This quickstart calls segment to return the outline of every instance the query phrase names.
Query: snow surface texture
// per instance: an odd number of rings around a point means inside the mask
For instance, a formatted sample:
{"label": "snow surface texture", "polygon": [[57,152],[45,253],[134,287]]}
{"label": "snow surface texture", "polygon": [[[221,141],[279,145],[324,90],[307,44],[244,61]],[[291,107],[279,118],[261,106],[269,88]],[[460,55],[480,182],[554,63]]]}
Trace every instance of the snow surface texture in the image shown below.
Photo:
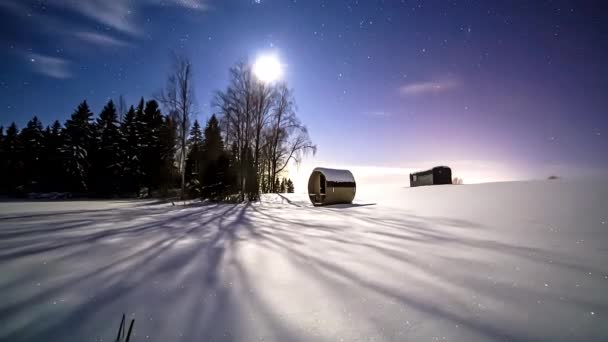
{"label": "snow surface texture", "polygon": [[0,341],[113,341],[123,312],[136,320],[133,341],[403,341],[438,340],[462,341],[495,340],[608,341],[608,182],[552,181],[428,187],[395,189],[392,193],[372,193],[360,188],[354,204],[314,208],[304,195],[265,196],[260,204],[192,204],[186,207],[148,202],[44,202],[0,203]]}

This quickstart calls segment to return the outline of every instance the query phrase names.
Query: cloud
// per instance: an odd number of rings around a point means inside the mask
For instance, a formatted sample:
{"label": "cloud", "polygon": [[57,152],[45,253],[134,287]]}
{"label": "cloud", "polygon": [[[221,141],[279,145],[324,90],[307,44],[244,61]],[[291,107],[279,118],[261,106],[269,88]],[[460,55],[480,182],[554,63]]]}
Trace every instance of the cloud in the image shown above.
{"label": "cloud", "polygon": [[70,72],[69,67],[70,62],[65,59],[54,57],[38,54],[28,54],[28,61],[32,66],[33,70],[41,74],[45,75],[49,77],[60,79],[66,79],[72,77],[72,73]]}
{"label": "cloud", "polygon": [[[66,24],[71,24],[71,20],[64,15],[68,11],[88,19],[96,25],[101,25],[108,28],[111,28],[122,34],[134,36],[138,36],[142,34],[141,28],[139,27],[137,14],[145,7],[156,6],[176,6],[191,10],[204,10],[208,9],[207,0],[167,0],[163,1],[157,0],[47,0],[44,5],[49,9],[43,13],[36,13],[35,17],[37,22],[48,20],[56,20]],[[2,0],[0,6],[12,12],[21,16],[30,12],[36,5],[37,1],[29,0]]]}
{"label": "cloud", "polygon": [[173,2],[177,4],[190,9],[201,10],[205,10],[209,9],[209,7],[207,3],[203,1],[199,0],[174,0]]}
{"label": "cloud", "polygon": [[399,91],[402,95],[411,96],[442,92],[450,90],[460,86],[460,83],[454,80],[439,80],[437,81],[433,81],[413,83],[407,84],[400,87]]}
{"label": "cloud", "polygon": [[84,41],[95,45],[108,46],[127,46],[128,44],[127,42],[113,37],[105,34],[93,32],[82,31],[77,33],[76,31],[75,36]]}
{"label": "cloud", "polygon": [[110,1],[104,0],[69,0],[67,1],[56,1],[57,5],[63,7],[68,10],[74,11],[99,23],[125,33],[136,35],[141,33],[131,18],[132,9],[127,1],[121,0],[114,0]]}
{"label": "cloud", "polygon": [[[136,38],[141,38],[144,32],[141,24],[143,20],[142,13],[148,7],[175,7],[190,11],[202,11],[210,9],[207,0],[44,0],[0,0],[0,10],[2,14],[18,17],[19,26],[5,32],[0,30],[0,40],[11,45],[18,57],[27,60],[32,70],[40,74],[59,79],[72,78],[71,61],[65,58],[54,57],[43,51],[34,54],[29,47],[39,40],[52,41],[56,50],[68,50],[65,55],[74,57],[74,52],[80,52],[80,44],[73,44],[75,38],[99,48],[108,48],[130,45]],[[33,36],[29,39],[23,39],[23,31]]]}

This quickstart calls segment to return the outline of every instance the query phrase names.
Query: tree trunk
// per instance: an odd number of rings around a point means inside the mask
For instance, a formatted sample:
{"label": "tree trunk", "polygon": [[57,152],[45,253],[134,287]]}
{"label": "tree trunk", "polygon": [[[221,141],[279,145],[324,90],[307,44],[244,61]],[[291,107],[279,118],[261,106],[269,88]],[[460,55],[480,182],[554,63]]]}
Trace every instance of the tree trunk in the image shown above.
{"label": "tree trunk", "polygon": [[181,162],[180,160],[181,168],[181,199],[184,200],[185,198],[185,171],[186,173],[185,167],[186,151],[187,117],[187,113],[183,113],[182,120],[182,131]]}

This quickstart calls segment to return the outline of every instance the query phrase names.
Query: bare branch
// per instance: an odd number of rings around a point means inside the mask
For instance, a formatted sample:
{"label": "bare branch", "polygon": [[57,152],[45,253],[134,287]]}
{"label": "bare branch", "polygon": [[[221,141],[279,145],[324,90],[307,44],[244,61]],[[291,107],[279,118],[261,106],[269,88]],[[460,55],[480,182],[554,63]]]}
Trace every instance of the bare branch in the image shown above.
{"label": "bare branch", "polygon": [[190,126],[191,117],[194,113],[194,93],[192,64],[188,58],[174,53],[172,70],[167,80],[165,91],[160,94],[157,98],[166,108],[177,124],[178,146],[180,152],[178,157],[181,176],[181,183],[182,199],[185,195],[185,161],[187,153],[187,142]]}

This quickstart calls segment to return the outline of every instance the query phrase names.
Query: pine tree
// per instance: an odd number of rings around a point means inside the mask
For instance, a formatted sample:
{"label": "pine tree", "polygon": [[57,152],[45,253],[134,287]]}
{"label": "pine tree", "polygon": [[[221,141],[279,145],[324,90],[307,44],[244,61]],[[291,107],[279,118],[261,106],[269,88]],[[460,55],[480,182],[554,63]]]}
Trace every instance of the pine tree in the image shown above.
{"label": "pine tree", "polygon": [[26,125],[26,127],[21,131],[19,139],[21,143],[22,147],[23,176],[25,180],[24,189],[27,192],[40,190],[40,184],[42,176],[42,165],[41,160],[44,150],[44,135],[42,123],[35,115]]}
{"label": "pine tree", "polygon": [[63,144],[60,121],[56,120],[51,127],[47,126],[45,133],[45,138],[43,158],[44,169],[43,186],[44,191],[65,191],[68,177],[63,166],[64,164],[61,151]]}
{"label": "pine tree", "polygon": [[122,190],[131,193],[139,193],[142,171],[140,151],[141,140],[139,128],[142,126],[138,122],[138,117],[133,106],[131,106],[123,118],[123,123],[121,127],[121,132],[123,137],[122,141],[123,161],[123,165]]}
{"label": "pine tree", "polygon": [[[2,175],[6,176],[6,169],[5,165],[6,157],[4,150],[4,142],[5,138],[4,133],[4,127],[0,125],[0,175]],[[4,185],[5,180],[0,179],[0,193],[1,193],[5,190]],[[6,178],[4,177],[0,177],[1,178]]]}
{"label": "pine tree", "polygon": [[13,193],[22,187],[24,179],[22,169],[23,171],[23,163],[21,159],[22,151],[19,136],[19,131],[17,126],[14,122],[7,128],[6,135],[3,140],[3,152],[6,158],[2,160],[6,172],[4,177],[1,177],[4,184],[4,189],[9,192]]}
{"label": "pine tree", "polygon": [[92,120],[92,114],[86,101],[83,101],[77,108],[72,115],[66,122],[64,132],[64,144],[62,150],[64,154],[66,163],[65,167],[70,177],[69,188],[73,191],[80,192],[84,192],[88,190],[88,180],[90,165],[90,153],[94,145],[94,136]]}
{"label": "pine tree", "polygon": [[202,155],[199,162],[200,175],[199,176],[202,190],[201,195],[206,198],[214,200],[219,200],[225,197],[229,189],[230,167],[230,159],[226,154],[220,128],[219,123],[214,114],[208,121],[204,133],[204,140],[202,146]]}
{"label": "pine tree", "polygon": [[287,193],[294,193],[295,191],[294,185],[290,178],[288,179],[286,183],[287,191]]}
{"label": "pine tree", "polygon": [[142,123],[140,127],[142,145],[141,146],[142,166],[143,180],[144,184],[148,190],[150,196],[153,190],[159,189],[161,181],[161,168],[163,164],[161,146],[161,139],[160,135],[163,124],[163,117],[156,100],[149,100],[145,105],[141,119]]}
{"label": "pine tree", "polygon": [[217,160],[224,152],[224,146],[223,139],[221,135],[221,131],[219,126],[219,122],[214,114],[212,115],[207,124],[204,134],[204,146],[203,151],[207,159],[212,160]]}
{"label": "pine tree", "polygon": [[93,170],[95,185],[94,189],[98,194],[107,195],[118,194],[120,191],[120,181],[122,176],[123,164],[122,166],[123,159],[121,145],[122,139],[122,135],[119,127],[118,116],[114,103],[111,99],[105,106],[99,116],[96,126],[98,138],[97,144],[97,148],[94,154],[93,165]]}
{"label": "pine tree", "polygon": [[140,148],[143,143],[144,143],[144,139],[143,135],[146,130],[145,113],[144,115],[145,104],[144,99],[142,96],[136,108],[135,123],[138,132],[140,136],[140,140],[139,142]]}
{"label": "pine tree", "polygon": [[51,127],[51,135],[54,137],[59,137],[61,134],[62,128],[60,122],[57,120],[56,119]]}
{"label": "pine tree", "polygon": [[195,178],[196,184],[200,184],[202,174],[201,171],[203,155],[203,137],[201,129],[198,120],[195,120],[193,124],[190,132],[190,136],[188,142],[188,153],[186,163],[186,182],[190,184]]}
{"label": "pine tree", "polygon": [[286,185],[285,178],[282,178],[280,184],[280,191],[278,192],[282,193],[285,193],[286,191]]}
{"label": "pine tree", "polygon": [[121,128],[123,136],[124,168],[123,169],[123,190],[130,193],[134,193],[139,197],[142,187],[146,185],[146,175],[144,169],[144,152],[146,148],[145,134],[146,126],[144,111],[145,106],[143,97],[142,96],[136,109],[131,106],[127,112],[123,119],[123,124]]}
{"label": "pine tree", "polygon": [[277,193],[281,192],[280,191],[280,180],[277,178],[275,179],[274,190]]}
{"label": "pine tree", "polygon": [[179,176],[175,161],[176,149],[177,133],[176,124],[170,116],[164,118],[159,134],[160,139],[160,152],[162,164],[160,175],[160,187],[162,195],[167,195],[169,189],[177,185]]}
{"label": "pine tree", "polygon": [[0,193],[7,192],[9,187],[10,182],[9,173],[9,164],[10,158],[5,145],[7,138],[4,133],[4,127],[0,125],[0,175],[2,175],[0,178]]}

